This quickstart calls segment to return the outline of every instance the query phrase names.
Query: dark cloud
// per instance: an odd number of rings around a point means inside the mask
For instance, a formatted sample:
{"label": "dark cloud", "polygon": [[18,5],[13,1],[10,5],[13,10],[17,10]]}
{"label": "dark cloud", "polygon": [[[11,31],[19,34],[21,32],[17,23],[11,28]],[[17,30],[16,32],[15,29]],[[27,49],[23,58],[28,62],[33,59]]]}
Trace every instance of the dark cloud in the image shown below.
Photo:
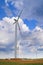
{"label": "dark cloud", "polygon": [[23,5],[24,9],[22,16],[23,18],[32,19],[36,19],[38,22],[39,27],[41,25],[43,25],[43,0],[24,0],[24,7]]}
{"label": "dark cloud", "polygon": [[38,49],[38,51],[42,51],[43,53],[43,48],[39,48],[41,49]]}
{"label": "dark cloud", "polygon": [[10,52],[14,51],[14,47],[13,49],[14,43],[10,44],[8,44],[6,45],[1,43],[0,46],[0,52],[10,53]]}
{"label": "dark cloud", "polygon": [[4,52],[8,52],[6,53],[10,52],[9,53],[15,50],[11,48],[0,48],[1,53],[3,51]]}
{"label": "dark cloud", "polygon": [[33,8],[33,14],[32,12],[33,16],[41,18],[43,18],[43,2],[40,6],[39,4],[39,7]]}
{"label": "dark cloud", "polygon": [[[43,17],[43,0],[31,0],[33,1],[29,0],[26,0],[24,3],[25,9],[27,13],[28,11],[28,14],[26,13],[29,18],[29,15],[31,19],[31,17],[34,18],[32,17],[36,18],[39,17]],[[25,4],[26,4],[26,5],[25,6]]]}

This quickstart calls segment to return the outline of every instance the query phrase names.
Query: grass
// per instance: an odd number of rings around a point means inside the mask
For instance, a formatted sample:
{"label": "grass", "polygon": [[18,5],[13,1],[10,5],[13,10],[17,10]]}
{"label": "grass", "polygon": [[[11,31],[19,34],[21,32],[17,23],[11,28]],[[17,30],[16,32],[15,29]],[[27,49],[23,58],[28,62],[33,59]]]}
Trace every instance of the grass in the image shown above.
{"label": "grass", "polygon": [[0,65],[43,65],[43,63],[29,63],[31,64],[28,63],[24,64],[26,63],[22,63],[12,62],[0,62]]}
{"label": "grass", "polygon": [[16,59],[9,59],[11,60],[7,59],[3,60],[4,59],[0,60],[0,65],[43,65],[43,59],[38,59],[34,60],[36,59],[32,60],[31,59],[29,60]]}

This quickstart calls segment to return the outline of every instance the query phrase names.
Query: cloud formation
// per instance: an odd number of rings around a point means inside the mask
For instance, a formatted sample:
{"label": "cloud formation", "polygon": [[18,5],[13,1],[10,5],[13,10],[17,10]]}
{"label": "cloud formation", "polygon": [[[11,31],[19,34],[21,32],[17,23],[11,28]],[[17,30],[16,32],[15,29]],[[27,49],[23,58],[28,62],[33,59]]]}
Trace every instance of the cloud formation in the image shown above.
{"label": "cloud formation", "polygon": [[[21,17],[24,19],[24,18],[27,18],[27,19],[35,19],[38,20],[38,24],[39,26],[43,26],[43,0],[38,0],[38,1],[37,0],[32,0],[32,1],[31,0],[26,0],[26,1],[25,0],[5,0],[6,5],[9,5],[7,6],[7,9],[9,9],[9,12],[11,12],[11,15],[12,15],[12,13],[14,14],[15,13],[15,14],[18,14],[18,11],[21,10],[23,8],[23,12]],[[14,9],[16,8],[16,13],[15,10],[13,10]],[[10,8],[12,7],[13,9]],[[10,5],[12,6],[10,7]],[[9,4],[9,3],[11,3]],[[6,11],[6,10],[5,10]],[[12,11],[11,11],[12,10]],[[7,14],[8,14],[8,13]]]}
{"label": "cloud formation", "polygon": [[[43,53],[43,1],[43,0],[5,0],[4,4],[5,6],[2,5],[1,7],[5,12],[8,17],[5,16],[2,21],[1,19],[0,22],[0,49],[1,55],[3,53],[3,54],[7,54],[8,53],[11,52],[14,54],[14,50],[15,40],[14,41],[15,37],[15,34],[14,36],[15,32],[15,25],[13,25],[14,19],[16,18],[17,20],[17,17],[11,17],[14,16],[16,15],[14,14],[19,15],[17,14],[18,12],[19,11],[23,8],[24,8],[21,18],[19,20],[19,24],[21,31],[20,33],[18,28],[18,45],[17,46],[19,50],[18,51],[18,52],[20,56],[20,57],[24,57],[22,56],[27,57],[29,53],[31,53],[30,56],[32,53],[36,53],[37,51],[39,54],[41,49]],[[34,30],[30,31],[29,27],[27,27],[26,23],[25,25],[22,19],[26,19],[25,18],[29,20],[32,19],[34,19],[38,21],[37,25]],[[10,57],[15,57],[9,54],[11,56],[6,55],[8,56],[5,57],[9,56],[8,57],[12,56]],[[43,54],[42,52],[42,56],[43,58]],[[40,27],[41,25],[42,27],[42,28]],[[4,51],[4,52],[5,53],[1,52]],[[21,33],[22,31],[22,35]],[[8,52],[6,53],[5,52]]]}
{"label": "cloud formation", "polygon": [[[14,41],[15,37],[15,25],[12,24],[16,21],[13,20],[18,17],[7,18],[9,17],[4,17],[3,20],[0,20],[0,52],[9,53],[10,55],[10,52],[14,52],[14,51],[15,39]],[[28,26],[27,28],[26,24],[24,24],[22,19],[19,19],[19,23],[21,31],[23,32],[29,31]],[[20,39],[19,28],[18,30],[18,35],[19,33],[18,38],[18,42]],[[24,31],[22,31],[22,30],[23,30]]]}
{"label": "cloud formation", "polygon": [[[18,47],[17,55],[18,53],[17,57],[27,57],[27,56],[30,57],[28,55],[29,53],[33,55],[33,53],[37,53],[36,52],[40,53],[40,50],[39,49],[43,50],[41,49],[43,45],[43,29],[42,29],[38,26],[37,26],[31,31],[30,32],[29,27],[27,27],[26,23],[25,25],[22,19],[19,19],[19,24],[21,31],[21,35],[20,32],[19,28],[18,30],[17,28],[18,34],[18,40],[17,49]],[[7,18],[9,17],[4,17],[3,20],[0,20],[0,35],[1,33],[0,38],[0,52],[2,53],[3,52],[6,56],[6,54],[10,55],[11,51],[14,55],[14,47],[15,43],[14,38],[15,40],[15,34],[14,36],[15,32],[15,25],[13,25],[14,21],[14,19],[17,19],[17,17]],[[11,56],[14,57],[14,56],[15,55]],[[22,50],[23,50],[23,51],[22,52]],[[24,55],[25,55],[26,56],[24,56]],[[8,57],[7,56],[7,58],[8,58]],[[10,58],[11,58],[11,57],[10,56]]]}

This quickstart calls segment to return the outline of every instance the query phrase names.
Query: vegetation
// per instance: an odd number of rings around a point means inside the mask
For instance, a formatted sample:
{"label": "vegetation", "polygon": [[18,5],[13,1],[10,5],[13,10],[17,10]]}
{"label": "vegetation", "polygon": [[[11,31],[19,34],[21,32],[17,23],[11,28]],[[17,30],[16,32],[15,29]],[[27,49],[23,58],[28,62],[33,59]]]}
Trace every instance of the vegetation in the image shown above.
{"label": "vegetation", "polygon": [[35,60],[31,59],[30,60],[24,59],[0,59],[0,65],[43,65],[43,59],[33,59]]}
{"label": "vegetation", "polygon": [[43,63],[32,63],[28,64],[30,63],[24,63],[26,64],[22,63],[12,62],[0,62],[0,65],[43,65]]}

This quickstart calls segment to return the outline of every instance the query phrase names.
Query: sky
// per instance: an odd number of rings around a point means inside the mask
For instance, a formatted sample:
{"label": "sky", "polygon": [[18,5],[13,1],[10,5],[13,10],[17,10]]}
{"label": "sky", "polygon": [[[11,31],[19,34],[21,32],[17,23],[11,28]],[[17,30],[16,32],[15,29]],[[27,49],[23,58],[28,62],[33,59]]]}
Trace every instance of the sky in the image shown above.
{"label": "sky", "polygon": [[14,19],[18,19],[17,18],[21,10],[23,9],[23,11],[20,17],[18,22],[20,27],[20,30],[18,26],[17,28],[17,57],[20,58],[26,58],[30,59],[31,57],[31,59],[38,58],[43,58],[43,0],[0,0],[0,59],[4,59],[8,58],[8,59],[16,57],[15,56],[15,24],[13,26],[14,21],[15,22]]}

